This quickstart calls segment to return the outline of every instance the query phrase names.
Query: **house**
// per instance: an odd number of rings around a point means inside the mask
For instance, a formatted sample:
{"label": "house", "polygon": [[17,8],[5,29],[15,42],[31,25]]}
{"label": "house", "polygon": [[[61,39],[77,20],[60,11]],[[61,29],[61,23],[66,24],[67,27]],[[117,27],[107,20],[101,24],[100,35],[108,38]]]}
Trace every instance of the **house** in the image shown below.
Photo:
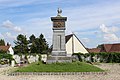
{"label": "house", "polygon": [[65,35],[66,43],[66,48],[67,56],[70,56],[74,53],[81,53],[86,54],[84,53],[89,53],[87,49],[85,47],[77,37],[75,34],[71,34],[66,36]]}
{"label": "house", "polygon": [[0,51],[4,51],[12,55],[14,55],[14,52],[11,46],[0,46]]}
{"label": "house", "polygon": [[117,43],[113,44],[104,44],[100,45],[100,48],[97,48],[87,49],[90,53],[95,52],[93,53],[106,52],[120,52],[120,43]]}
{"label": "house", "polygon": [[[77,37],[75,34],[72,34],[65,36],[65,41],[66,45],[65,43],[67,56],[72,56],[73,53],[81,53],[86,54],[84,53],[89,53],[89,52],[82,43]],[[49,51],[51,52],[53,47],[53,46],[52,44]]]}
{"label": "house", "polygon": [[86,49],[91,53],[99,53],[101,50],[101,48],[94,48],[88,49],[90,48]]}
{"label": "house", "polygon": [[116,43],[114,44],[102,44],[101,47],[101,51],[99,52],[120,52],[120,43]]}

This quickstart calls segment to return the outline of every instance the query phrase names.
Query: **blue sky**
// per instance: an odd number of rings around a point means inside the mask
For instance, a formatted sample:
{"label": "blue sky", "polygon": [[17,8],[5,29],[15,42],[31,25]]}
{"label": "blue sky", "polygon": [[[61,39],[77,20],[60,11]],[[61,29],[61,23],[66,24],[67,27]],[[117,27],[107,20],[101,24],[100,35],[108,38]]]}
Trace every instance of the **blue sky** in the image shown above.
{"label": "blue sky", "polygon": [[75,33],[77,36],[86,47],[95,47],[99,44],[108,43],[116,43],[120,42],[120,0],[0,0],[0,39],[5,39],[6,42],[10,42],[14,47],[14,45],[13,41],[16,40],[16,36],[19,34],[22,34],[27,35],[28,38],[31,34],[38,36],[42,33],[46,36],[45,37],[49,43],[50,45],[52,42],[52,22],[50,21],[50,17],[58,15],[57,14],[57,9],[59,6],[62,10],[63,11],[62,16],[66,16],[68,19],[66,23],[66,35],[68,34]]}

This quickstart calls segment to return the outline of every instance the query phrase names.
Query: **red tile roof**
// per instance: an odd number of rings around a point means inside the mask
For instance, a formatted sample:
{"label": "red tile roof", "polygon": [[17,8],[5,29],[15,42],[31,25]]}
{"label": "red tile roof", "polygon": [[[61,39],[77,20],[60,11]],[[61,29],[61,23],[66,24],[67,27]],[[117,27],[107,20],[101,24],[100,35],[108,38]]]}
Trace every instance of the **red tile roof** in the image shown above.
{"label": "red tile roof", "polygon": [[118,44],[103,44],[102,47],[101,52],[120,52],[120,43],[116,43]]}
{"label": "red tile roof", "polygon": [[86,49],[91,53],[99,53],[101,50],[101,48],[94,48],[90,49]]}
{"label": "red tile roof", "polygon": [[0,50],[7,51],[8,51],[8,50],[10,46],[0,46]]}

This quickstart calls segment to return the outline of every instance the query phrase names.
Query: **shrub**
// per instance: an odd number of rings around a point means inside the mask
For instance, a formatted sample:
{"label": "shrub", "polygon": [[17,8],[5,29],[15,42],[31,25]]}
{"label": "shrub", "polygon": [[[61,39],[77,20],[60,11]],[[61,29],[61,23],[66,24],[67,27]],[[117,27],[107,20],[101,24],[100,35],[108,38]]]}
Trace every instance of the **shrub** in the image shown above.
{"label": "shrub", "polygon": [[84,58],[90,57],[90,59],[91,57],[90,62],[94,62],[94,60],[95,62],[94,57],[98,58],[96,59],[100,58],[100,62],[107,63],[120,63],[120,53],[113,52],[109,53],[103,52],[99,52],[101,53],[88,53],[90,54],[86,53],[88,54],[76,53],[72,54],[78,56],[80,62],[81,61],[85,61],[83,60],[82,60],[81,56],[84,56]]}
{"label": "shrub", "polygon": [[[1,53],[0,54],[0,60],[4,59],[9,61],[10,64],[13,59],[12,55],[11,54]],[[1,64],[3,64],[2,62]]]}
{"label": "shrub", "polygon": [[39,61],[41,61],[41,55],[39,54],[38,62]]}

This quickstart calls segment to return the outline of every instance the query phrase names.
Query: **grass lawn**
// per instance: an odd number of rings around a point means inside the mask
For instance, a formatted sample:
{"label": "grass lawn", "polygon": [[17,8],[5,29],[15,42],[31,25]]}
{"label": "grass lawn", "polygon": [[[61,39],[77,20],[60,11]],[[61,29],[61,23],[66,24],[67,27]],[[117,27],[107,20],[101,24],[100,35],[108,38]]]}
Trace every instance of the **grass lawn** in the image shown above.
{"label": "grass lawn", "polygon": [[103,70],[90,64],[82,62],[78,62],[68,63],[58,63],[54,64],[56,63],[50,64],[43,64],[39,62],[40,63],[35,63],[29,64],[29,65],[25,67],[21,67],[16,70],[16,72],[99,72],[103,71]]}

